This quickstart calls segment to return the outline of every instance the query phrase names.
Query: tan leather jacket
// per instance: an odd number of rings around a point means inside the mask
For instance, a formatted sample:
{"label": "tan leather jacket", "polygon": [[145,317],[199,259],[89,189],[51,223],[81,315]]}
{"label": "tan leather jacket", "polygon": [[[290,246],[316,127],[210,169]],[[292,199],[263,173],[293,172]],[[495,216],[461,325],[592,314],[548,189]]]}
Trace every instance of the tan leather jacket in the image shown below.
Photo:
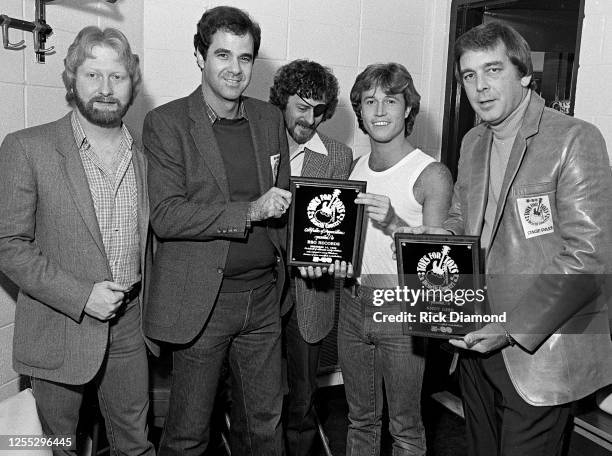
{"label": "tan leather jacket", "polygon": [[[604,140],[597,127],[544,107],[544,100],[533,93],[522,124],[514,143],[503,182],[490,245],[485,261],[488,298],[493,314],[507,313],[506,326],[519,345],[501,350],[516,391],[531,405],[556,405],[576,400],[612,382],[612,346],[607,318],[606,297],[602,290],[602,283],[610,272],[612,259],[612,207],[609,202],[612,191],[612,180]],[[449,216],[443,226],[456,234],[481,235],[488,190],[489,163],[492,131],[483,123],[468,132],[462,143],[459,172]]]}

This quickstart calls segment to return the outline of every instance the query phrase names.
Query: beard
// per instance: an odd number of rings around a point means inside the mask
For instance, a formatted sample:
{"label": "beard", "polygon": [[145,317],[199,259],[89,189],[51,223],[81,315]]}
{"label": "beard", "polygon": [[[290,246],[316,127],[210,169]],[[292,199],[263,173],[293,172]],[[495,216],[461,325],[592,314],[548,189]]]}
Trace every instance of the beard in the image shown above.
{"label": "beard", "polygon": [[[130,104],[123,104],[117,99],[113,97],[95,96],[86,101],[81,97],[74,84],[73,88],[75,104],[80,112],[86,120],[97,126],[105,128],[112,128],[120,126],[123,118],[129,109]],[[97,102],[115,103],[117,108],[115,110],[105,109],[98,109],[93,105]]]}
{"label": "beard", "polygon": [[310,124],[300,121],[294,123],[293,127],[290,131],[290,135],[297,144],[303,144],[309,141],[314,135],[318,126],[316,123]]}

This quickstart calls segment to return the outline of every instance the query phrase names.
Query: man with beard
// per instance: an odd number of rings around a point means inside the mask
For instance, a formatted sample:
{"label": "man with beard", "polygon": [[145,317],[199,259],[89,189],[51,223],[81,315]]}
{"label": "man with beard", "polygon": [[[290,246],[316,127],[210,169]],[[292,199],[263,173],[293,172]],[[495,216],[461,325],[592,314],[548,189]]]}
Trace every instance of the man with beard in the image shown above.
{"label": "man with beard", "polygon": [[[112,454],[153,455],[155,450],[147,439],[148,383],[147,355],[141,328],[141,287],[148,222],[145,158],[134,142],[122,119],[135,97],[141,80],[138,56],[132,53],[129,43],[120,31],[110,28],[103,30],[93,26],[82,29],[68,50],[63,77],[72,111],[57,121],[9,134],[0,146],[0,269],[20,287],[15,318],[13,364],[16,371],[30,377],[44,433],[50,436],[75,436],[84,390],[92,382],[96,388]],[[77,454],[73,447],[56,450],[53,454]]]}
{"label": "man with beard", "polygon": [[[333,116],[338,102],[338,83],[336,77],[326,68],[315,62],[304,60],[296,60],[280,68],[275,75],[274,83],[270,90],[270,102],[280,108],[283,113],[290,151],[291,175],[335,179],[348,179],[353,153],[349,147],[317,131],[318,126]],[[313,398],[316,387],[316,376],[322,339],[329,333],[333,326],[335,310],[333,277],[320,275],[316,280],[302,279],[299,273],[293,271],[290,289],[293,307],[287,318],[284,334],[286,347],[288,385],[289,389],[286,405],[286,430],[287,452],[291,456],[312,454],[317,432],[316,417],[313,405]],[[311,270],[310,275],[317,274]]]}

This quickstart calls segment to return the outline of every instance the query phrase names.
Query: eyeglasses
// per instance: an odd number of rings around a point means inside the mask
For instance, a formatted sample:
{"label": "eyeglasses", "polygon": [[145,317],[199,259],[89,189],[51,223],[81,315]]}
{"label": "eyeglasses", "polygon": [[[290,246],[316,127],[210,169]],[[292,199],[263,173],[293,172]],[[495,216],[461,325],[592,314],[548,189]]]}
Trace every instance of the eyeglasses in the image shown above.
{"label": "eyeglasses", "polygon": [[305,103],[309,106],[313,108],[313,115],[315,118],[320,116],[324,114],[326,112],[327,108],[327,104],[323,104],[323,103],[315,105],[310,104],[310,103],[303,98],[303,97],[296,93],[297,96]]}

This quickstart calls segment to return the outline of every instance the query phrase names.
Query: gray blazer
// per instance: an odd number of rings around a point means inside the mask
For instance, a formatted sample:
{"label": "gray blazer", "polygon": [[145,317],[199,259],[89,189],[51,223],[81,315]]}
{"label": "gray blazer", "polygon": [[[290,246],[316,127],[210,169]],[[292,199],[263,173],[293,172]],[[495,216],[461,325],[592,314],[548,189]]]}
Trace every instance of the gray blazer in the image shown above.
{"label": "gray blazer", "polygon": [[[143,144],[149,159],[149,189],[151,209],[151,225],[159,241],[151,270],[151,286],[144,317],[144,331],[150,338],[173,343],[189,343],[201,332],[211,312],[220,288],[231,239],[243,239],[247,236],[246,219],[249,202],[231,201],[224,162],[209,119],[206,114],[201,88],[199,86],[192,94],[159,107],[146,114],[143,132]],[[252,171],[256,173],[261,195],[273,186],[287,189],[289,185],[289,162],[287,140],[281,111],[268,103],[246,97],[244,101],[252,137],[257,167]],[[268,222],[269,237],[276,250],[278,264],[277,290],[279,305],[285,288],[285,255],[286,223],[282,220]]]}
{"label": "gray blazer", "polygon": [[[100,368],[107,349],[109,324],[90,317],[83,311],[94,283],[112,279],[87,180],[73,133],[69,113],[57,121],[9,134],[0,147],[0,257],[0,269],[21,288],[17,299],[14,334],[13,366],[19,373],[68,384],[83,384],[91,380]],[[138,190],[138,218],[141,243],[141,263],[143,267],[149,215],[146,187],[146,162],[143,154],[134,146],[133,162]]]}
{"label": "gray blazer", "polygon": [[[333,327],[335,310],[333,279],[326,277],[313,281],[301,279],[298,274],[292,281],[291,285],[295,291],[295,302],[298,325],[304,340],[310,343],[316,343],[325,337]],[[320,133],[318,133],[328,151],[327,156],[306,149],[301,176],[306,177],[314,177],[332,179],[348,179],[350,172],[351,164],[353,159],[352,150],[347,146]]]}

